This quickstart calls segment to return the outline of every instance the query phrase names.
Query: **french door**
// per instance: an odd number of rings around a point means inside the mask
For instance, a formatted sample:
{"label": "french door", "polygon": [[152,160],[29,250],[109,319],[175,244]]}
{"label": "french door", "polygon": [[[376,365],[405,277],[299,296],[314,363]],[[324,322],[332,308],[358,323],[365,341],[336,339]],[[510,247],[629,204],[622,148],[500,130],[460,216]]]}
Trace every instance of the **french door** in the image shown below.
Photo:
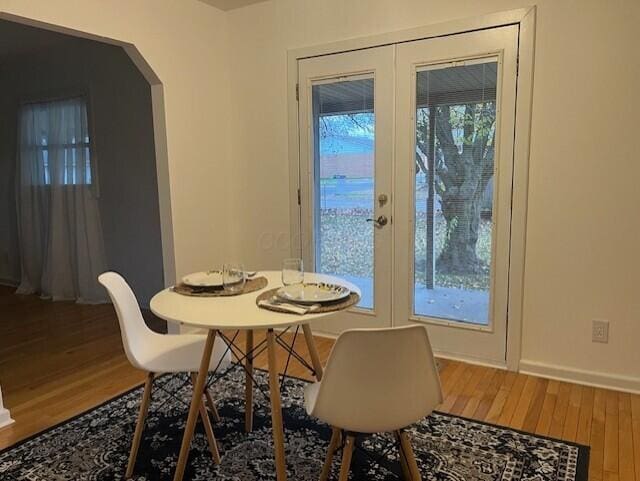
{"label": "french door", "polygon": [[391,227],[392,207],[391,197],[393,170],[394,65],[394,46],[375,48],[303,60],[299,64],[299,115],[301,158],[300,173],[302,250],[305,264],[318,272],[335,274],[355,283],[362,291],[361,301],[355,309],[332,320],[322,321],[319,328],[330,333],[337,333],[351,327],[383,327],[392,325],[392,231]]}
{"label": "french door", "polygon": [[516,90],[518,27],[509,26],[299,60],[299,101],[302,249],[307,265],[317,271],[343,276],[361,287],[364,296],[355,310],[321,327],[332,333],[359,326],[379,327],[419,322],[426,324],[435,350],[441,354],[503,364],[506,356],[506,339],[514,124]]}

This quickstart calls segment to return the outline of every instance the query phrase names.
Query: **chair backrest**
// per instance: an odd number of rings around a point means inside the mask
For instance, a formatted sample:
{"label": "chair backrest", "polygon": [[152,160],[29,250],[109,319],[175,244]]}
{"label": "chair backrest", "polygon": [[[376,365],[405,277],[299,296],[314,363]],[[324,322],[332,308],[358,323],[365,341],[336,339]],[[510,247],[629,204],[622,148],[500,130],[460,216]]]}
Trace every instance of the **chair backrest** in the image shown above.
{"label": "chair backrest", "polygon": [[98,277],[98,281],[105,287],[112,301],[118,318],[124,349],[128,359],[136,368],[145,369],[141,364],[143,357],[143,353],[150,344],[149,339],[153,336],[153,332],[147,326],[142,315],[138,302],[132,290],[125,280],[120,274],[113,272],[105,272]]}
{"label": "chair backrest", "polygon": [[344,332],[338,339],[330,355],[323,379],[320,385],[315,404],[311,414],[337,427],[351,431],[364,433],[387,432],[404,428],[430,414],[437,405],[442,402],[442,392],[437,368],[425,326],[415,325],[398,328],[372,329],[355,329]]}

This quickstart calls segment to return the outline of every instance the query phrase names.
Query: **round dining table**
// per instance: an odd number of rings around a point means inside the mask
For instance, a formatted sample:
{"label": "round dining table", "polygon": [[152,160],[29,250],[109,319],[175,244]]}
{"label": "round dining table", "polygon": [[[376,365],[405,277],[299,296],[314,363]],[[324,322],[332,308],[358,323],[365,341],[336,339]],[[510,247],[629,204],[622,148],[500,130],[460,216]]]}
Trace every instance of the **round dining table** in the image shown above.
{"label": "round dining table", "polygon": [[[254,277],[265,277],[268,285],[259,291],[231,296],[205,297],[186,296],[168,288],[155,295],[150,302],[151,311],[157,316],[169,322],[207,330],[207,336],[199,370],[194,386],[192,398],[173,481],[182,481],[205,387],[207,382],[214,341],[218,334],[227,344],[230,350],[232,346],[223,331],[245,331],[246,346],[243,366],[246,374],[245,399],[246,407],[245,428],[251,432],[253,415],[253,374],[254,330],[265,330],[268,358],[268,374],[277,481],[286,481],[286,466],[280,390],[276,360],[276,351],[278,336],[275,332],[295,326],[302,327],[315,377],[320,382],[323,370],[310,326],[313,321],[335,315],[341,311],[323,312],[311,312],[303,315],[271,311],[258,306],[256,302],[257,297],[265,291],[282,286],[281,271],[260,271]],[[335,276],[304,272],[304,283],[326,283],[342,285],[360,296],[359,287]]]}

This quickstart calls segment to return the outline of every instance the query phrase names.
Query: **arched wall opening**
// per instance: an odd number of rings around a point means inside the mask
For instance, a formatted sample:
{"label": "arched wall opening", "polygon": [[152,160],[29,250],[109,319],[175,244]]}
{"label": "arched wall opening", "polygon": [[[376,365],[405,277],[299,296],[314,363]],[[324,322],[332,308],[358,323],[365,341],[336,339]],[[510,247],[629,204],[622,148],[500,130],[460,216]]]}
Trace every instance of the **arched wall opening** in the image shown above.
{"label": "arched wall opening", "polygon": [[[89,98],[90,108],[89,116],[95,140],[100,183],[100,204],[108,267],[123,273],[133,286],[142,304],[146,305],[153,292],[175,280],[175,259],[169,178],[163,87],[161,81],[133,44],[28,19],[0,12],[0,22],[51,33],[79,41],[61,45],[63,49],[78,49],[77,53],[68,51],[60,58],[76,56],[73,60],[79,63],[77,81],[69,80],[74,72],[59,76],[57,84],[52,86],[50,94],[73,90],[83,90]],[[104,64],[92,62],[93,55],[107,59]],[[0,244],[0,278],[2,278],[3,251]],[[52,53],[43,62],[55,62],[57,57]],[[65,61],[61,68],[70,70],[74,67]],[[86,62],[77,60],[85,54]],[[128,112],[129,105],[137,110]],[[127,78],[115,78],[122,73]]]}

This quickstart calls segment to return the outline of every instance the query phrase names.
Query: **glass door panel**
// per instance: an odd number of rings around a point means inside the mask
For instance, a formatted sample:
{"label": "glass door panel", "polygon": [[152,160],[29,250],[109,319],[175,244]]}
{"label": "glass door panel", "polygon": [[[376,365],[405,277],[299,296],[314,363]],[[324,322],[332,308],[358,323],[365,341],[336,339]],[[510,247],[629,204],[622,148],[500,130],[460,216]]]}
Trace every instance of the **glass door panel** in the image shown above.
{"label": "glass door panel", "polygon": [[433,65],[416,71],[416,104],[415,121],[416,169],[414,191],[414,282],[413,311],[416,316],[444,319],[488,327],[490,320],[490,301],[494,159],[496,132],[496,95],[498,58],[492,57],[462,63]]}
{"label": "glass door panel", "polygon": [[374,79],[370,76],[363,78],[325,82],[312,85],[315,191],[315,271],[338,276],[357,285],[363,291],[359,307],[369,309],[374,307],[373,287],[374,283],[374,225],[366,220],[374,216],[375,178],[375,128]]}

